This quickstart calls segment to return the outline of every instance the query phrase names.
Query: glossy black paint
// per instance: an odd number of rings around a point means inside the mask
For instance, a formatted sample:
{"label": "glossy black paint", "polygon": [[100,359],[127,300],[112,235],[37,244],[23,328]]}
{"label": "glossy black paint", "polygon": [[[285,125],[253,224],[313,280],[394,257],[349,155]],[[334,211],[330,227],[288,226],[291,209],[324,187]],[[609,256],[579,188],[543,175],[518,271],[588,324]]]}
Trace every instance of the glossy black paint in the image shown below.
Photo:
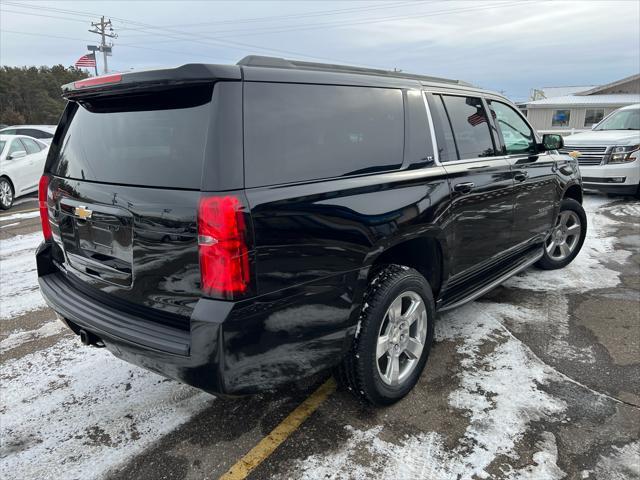
{"label": "glossy black paint", "polygon": [[[429,239],[429,254],[441,258],[415,258],[416,266],[438,265],[437,305],[485,283],[489,277],[540,248],[555,219],[560,200],[569,188],[581,188],[575,161],[552,152],[522,157],[499,156],[439,164],[434,150],[422,91],[436,90],[502,98],[480,90],[423,83],[416,80],[242,66],[243,82],[236,78],[216,82],[213,93],[213,110],[201,190],[186,190],[124,186],[51,177],[49,211],[52,218],[53,242],[42,246],[36,255],[43,294],[76,333],[81,327],[100,337],[115,356],[214,393],[243,394],[265,390],[338,364],[352,343],[370,270],[377,261],[417,240]],[[401,88],[405,112],[405,146],[400,166],[396,171],[244,189],[242,107],[242,84],[251,80]],[[233,302],[203,297],[200,291],[197,240],[197,206],[201,195],[232,194],[241,196],[251,225],[251,246],[254,297]],[[131,318],[162,323],[154,335],[166,336],[165,340],[186,338],[186,350],[154,347]],[[129,325],[133,331],[115,334],[73,305],[82,305],[86,298],[98,303],[104,318]],[[92,209],[96,216],[83,225],[71,212],[79,205]],[[59,291],[62,278],[74,289],[75,300]],[[441,118],[433,117],[436,139],[441,133]],[[501,137],[493,136],[497,152],[503,147]],[[59,153],[57,132],[51,155]],[[99,95],[109,95],[109,90],[99,89]]]}

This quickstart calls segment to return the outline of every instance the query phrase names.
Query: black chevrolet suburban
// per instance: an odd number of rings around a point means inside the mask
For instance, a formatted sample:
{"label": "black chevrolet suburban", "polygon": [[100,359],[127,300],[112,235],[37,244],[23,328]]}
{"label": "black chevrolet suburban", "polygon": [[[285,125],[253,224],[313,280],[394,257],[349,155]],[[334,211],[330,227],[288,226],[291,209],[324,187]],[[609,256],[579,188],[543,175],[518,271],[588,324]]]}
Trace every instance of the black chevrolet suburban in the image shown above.
{"label": "black chevrolet suburban", "polygon": [[264,391],[333,367],[339,380],[357,395],[376,405],[390,404],[405,396],[417,381],[429,356],[436,314],[477,298],[533,263],[546,270],[564,267],[578,254],[587,232],[580,177],[576,161],[558,153],[563,138],[549,134],[539,138],[514,105],[503,97],[460,81],[378,70],[251,56],[232,66],[191,64],[172,69],[115,74],[83,80],[62,87],[67,103],[51,147],[38,193],[44,239],[36,254],[42,296],[85,344],[103,346],[122,359],[212,393],[234,395]]}

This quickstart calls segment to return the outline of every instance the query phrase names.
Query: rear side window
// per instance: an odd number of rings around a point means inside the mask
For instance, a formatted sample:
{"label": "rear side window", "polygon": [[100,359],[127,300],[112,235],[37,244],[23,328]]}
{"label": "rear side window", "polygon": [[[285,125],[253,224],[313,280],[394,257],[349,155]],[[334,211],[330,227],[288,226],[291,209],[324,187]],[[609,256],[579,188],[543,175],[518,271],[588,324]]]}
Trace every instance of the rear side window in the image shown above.
{"label": "rear side window", "polygon": [[24,146],[27,153],[28,154],[33,154],[37,153],[41,150],[36,141],[33,140],[28,138],[22,138],[20,139]]}
{"label": "rear side window", "polygon": [[33,129],[18,129],[18,134],[23,135],[30,136],[37,139],[44,139],[53,138],[53,134],[41,130]]}
{"label": "rear side window", "polygon": [[200,189],[201,179],[211,108],[212,86],[193,86],[160,92],[117,96],[85,100],[82,105],[74,104],[71,119],[65,129],[57,157],[50,168],[54,175],[75,179],[120,184],[174,188]]}
{"label": "rear side window", "polygon": [[404,112],[402,92],[398,89],[292,84],[246,83],[245,88],[245,174],[247,187],[252,187],[326,178],[394,169],[401,167],[404,147]]}
{"label": "rear side window", "polygon": [[458,154],[460,159],[470,159],[495,155],[494,147],[488,124],[486,112],[481,99],[477,97],[468,97],[443,95],[442,99],[454,134]]}

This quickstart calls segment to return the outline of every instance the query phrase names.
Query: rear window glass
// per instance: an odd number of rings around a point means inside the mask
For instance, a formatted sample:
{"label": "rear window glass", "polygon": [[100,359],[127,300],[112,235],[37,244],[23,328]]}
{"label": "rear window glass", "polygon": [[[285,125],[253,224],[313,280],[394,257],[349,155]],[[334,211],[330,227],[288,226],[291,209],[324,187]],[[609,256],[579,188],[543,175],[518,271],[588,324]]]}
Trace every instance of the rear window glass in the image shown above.
{"label": "rear window glass", "polygon": [[397,89],[291,84],[247,83],[245,87],[245,174],[248,187],[344,176],[399,168],[402,163],[404,143],[404,113],[402,92]]}
{"label": "rear window glass", "polygon": [[212,86],[192,86],[161,92],[133,95],[126,95],[87,100],[77,107],[60,143],[59,155],[50,169],[53,174],[69,178],[109,183],[176,188],[200,189],[201,179],[209,121]]}

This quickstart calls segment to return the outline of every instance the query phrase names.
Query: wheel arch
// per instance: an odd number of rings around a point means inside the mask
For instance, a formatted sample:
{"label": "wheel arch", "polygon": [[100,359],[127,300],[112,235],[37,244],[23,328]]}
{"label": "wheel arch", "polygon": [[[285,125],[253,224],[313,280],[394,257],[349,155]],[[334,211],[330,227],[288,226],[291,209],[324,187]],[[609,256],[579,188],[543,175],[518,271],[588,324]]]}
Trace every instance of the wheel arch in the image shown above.
{"label": "wheel arch", "polygon": [[578,203],[582,204],[583,200],[583,191],[581,186],[577,183],[573,183],[568,185],[563,194],[562,199],[569,198],[576,200]]}
{"label": "wheel arch", "polygon": [[437,299],[441,290],[447,279],[448,266],[448,247],[440,229],[428,229],[428,230],[411,234],[398,235],[391,241],[374,249],[367,258],[366,264],[368,268],[367,281],[378,265],[387,264],[400,264],[416,269],[426,278],[432,288],[433,296]]}

